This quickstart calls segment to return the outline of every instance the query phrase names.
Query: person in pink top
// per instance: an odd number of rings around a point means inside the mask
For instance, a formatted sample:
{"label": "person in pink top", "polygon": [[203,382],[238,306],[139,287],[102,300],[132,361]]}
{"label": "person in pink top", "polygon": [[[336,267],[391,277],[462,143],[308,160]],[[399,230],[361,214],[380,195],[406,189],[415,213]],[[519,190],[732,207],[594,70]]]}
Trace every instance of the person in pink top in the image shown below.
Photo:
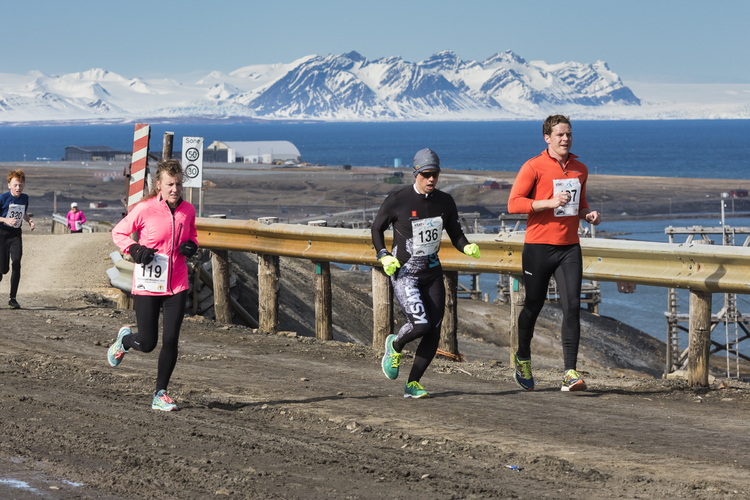
{"label": "person in pink top", "polygon": [[[127,252],[132,256],[135,263],[132,289],[133,301],[138,329],[134,333],[127,324],[120,329],[117,339],[108,349],[108,363],[116,368],[131,349],[147,353],[155,349],[158,339],[159,310],[163,308],[163,322],[162,345],[158,361],[156,386],[152,402],[152,409],[164,411],[177,410],[177,406],[167,394],[166,390],[177,360],[179,334],[185,310],[188,291],[188,273],[186,258],[192,257],[198,249],[194,206],[182,200],[182,168],[178,160],[164,160],[157,168],[155,185],[150,194],[137,204],[112,230],[113,241],[123,253]],[[135,232],[139,234],[137,243],[129,236]]]}
{"label": "person in pink top", "polygon": [[86,221],[84,213],[78,209],[78,205],[75,201],[71,205],[71,209],[67,215],[67,225],[72,233],[82,233],[82,226]]}

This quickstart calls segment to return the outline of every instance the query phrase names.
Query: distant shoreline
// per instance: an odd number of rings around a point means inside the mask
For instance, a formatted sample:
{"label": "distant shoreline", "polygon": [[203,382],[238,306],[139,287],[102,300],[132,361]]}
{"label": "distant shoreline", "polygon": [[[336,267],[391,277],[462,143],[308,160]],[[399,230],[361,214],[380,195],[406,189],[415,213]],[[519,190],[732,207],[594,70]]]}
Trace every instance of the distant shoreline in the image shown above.
{"label": "distant shoreline", "polygon": [[[242,116],[201,115],[199,116],[169,117],[165,116],[157,117],[118,117],[91,119],[87,118],[62,120],[45,120],[31,121],[27,120],[11,121],[0,121],[0,127],[31,127],[38,126],[42,127],[89,126],[113,126],[132,125],[136,123],[147,123],[151,125],[205,125],[254,123],[255,124],[304,124],[317,123],[321,124],[344,123],[442,123],[528,122],[540,122],[540,117],[496,118],[481,119],[477,118],[467,119],[463,118],[431,120],[419,119],[356,120],[304,118],[263,118]],[[673,122],[684,121],[688,122],[703,121],[750,121],[750,116],[715,116],[681,117],[670,116],[660,117],[640,117],[636,116],[608,117],[588,116],[584,118],[577,118],[575,122]]]}
{"label": "distant shoreline", "polygon": [[[623,221],[630,220],[634,221],[657,220],[691,219],[702,218],[714,219],[712,218],[720,219],[721,213],[706,212],[704,213],[682,213],[639,215],[606,215],[606,221]],[[742,218],[750,218],[750,211],[746,212],[725,212],[725,219]]]}

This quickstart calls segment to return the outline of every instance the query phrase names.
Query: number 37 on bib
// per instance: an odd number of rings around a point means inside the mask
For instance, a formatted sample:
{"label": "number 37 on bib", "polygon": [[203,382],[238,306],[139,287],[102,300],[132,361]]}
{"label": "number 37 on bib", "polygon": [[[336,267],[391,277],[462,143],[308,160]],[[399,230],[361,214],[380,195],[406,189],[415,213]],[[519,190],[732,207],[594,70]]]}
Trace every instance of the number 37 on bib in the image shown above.
{"label": "number 37 on bib", "polygon": [[570,201],[565,205],[554,209],[554,217],[578,216],[579,211],[581,192],[581,184],[579,179],[575,178],[571,179],[554,179],[554,196],[561,192],[566,192],[570,197]]}

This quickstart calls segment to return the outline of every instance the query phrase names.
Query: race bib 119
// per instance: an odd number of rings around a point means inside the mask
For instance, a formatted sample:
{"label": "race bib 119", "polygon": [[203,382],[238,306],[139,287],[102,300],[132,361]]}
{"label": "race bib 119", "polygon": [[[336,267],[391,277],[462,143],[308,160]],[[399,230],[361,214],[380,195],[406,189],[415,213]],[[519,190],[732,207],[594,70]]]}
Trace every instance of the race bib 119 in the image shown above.
{"label": "race bib 119", "polygon": [[169,259],[167,255],[157,253],[154,257],[153,261],[147,265],[137,264],[134,267],[134,291],[144,291],[160,293],[166,293],[167,289],[169,272]]}

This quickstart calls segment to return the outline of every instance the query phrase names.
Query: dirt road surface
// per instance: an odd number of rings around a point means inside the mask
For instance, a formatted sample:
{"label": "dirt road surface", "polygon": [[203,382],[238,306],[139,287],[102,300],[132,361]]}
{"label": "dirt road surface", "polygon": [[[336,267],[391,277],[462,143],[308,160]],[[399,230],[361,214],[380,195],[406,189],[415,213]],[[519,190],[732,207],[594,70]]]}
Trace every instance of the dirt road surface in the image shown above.
{"label": "dirt road surface", "polygon": [[[733,381],[727,387],[692,390],[680,382],[633,378],[605,370],[588,372],[589,392],[560,393],[557,372],[540,370],[535,392],[519,392],[505,363],[436,361],[422,380],[433,397],[425,400],[403,399],[403,385],[412,360],[406,358],[399,381],[387,381],[379,366],[381,353],[365,346],[293,336],[262,335],[244,327],[220,325],[200,318],[184,321],[179,360],[169,390],[181,411],[162,414],[149,409],[158,353],[130,353],[116,370],[108,366],[105,353],[121,324],[134,323],[133,311],[116,310],[106,298],[104,270],[111,265],[102,247],[110,235],[24,235],[24,270],[19,297],[23,310],[3,310],[0,338],[0,498],[156,498],[340,498],[344,499],[581,498],[721,499],[750,497],[749,384]],[[2,297],[7,293],[7,278],[0,285]]]}

